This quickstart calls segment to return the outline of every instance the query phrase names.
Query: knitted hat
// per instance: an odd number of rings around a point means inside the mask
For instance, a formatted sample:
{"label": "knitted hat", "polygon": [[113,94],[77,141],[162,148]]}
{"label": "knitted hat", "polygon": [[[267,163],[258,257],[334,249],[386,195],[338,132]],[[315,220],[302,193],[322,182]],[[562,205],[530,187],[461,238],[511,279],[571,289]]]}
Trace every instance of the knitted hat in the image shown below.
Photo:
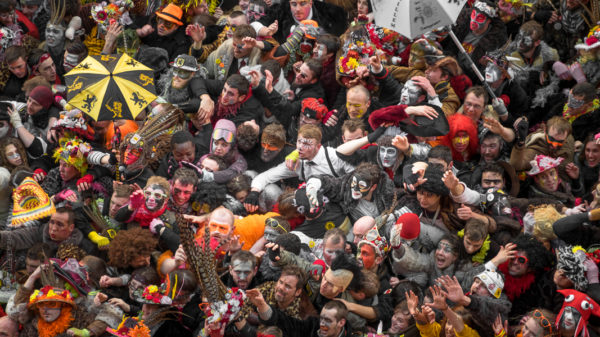
{"label": "knitted hat", "polygon": [[534,159],[530,163],[532,168],[527,172],[528,175],[533,176],[543,172],[559,166],[564,159],[563,157],[554,158],[544,155],[536,155]]}
{"label": "knitted hat", "polygon": [[392,230],[395,231],[400,227],[400,231],[398,234],[402,239],[407,240],[413,240],[417,238],[420,234],[420,219],[416,214],[412,213],[405,213],[398,217],[396,221],[396,226],[393,227]]}
{"label": "knitted hat", "polygon": [[497,10],[496,5],[492,3],[484,0],[478,0],[473,4],[473,8],[484,14],[489,18],[493,18],[497,17]]}
{"label": "knitted hat", "polygon": [[320,259],[316,259],[312,264],[310,268],[309,273],[314,276],[318,276],[320,277],[325,272],[327,267],[324,260]]}
{"label": "knitted hat", "polygon": [[35,180],[27,176],[15,190],[13,194],[13,200],[14,200],[11,224],[12,227],[18,227],[30,221],[42,219],[55,213],[55,207],[52,201],[47,194]]}
{"label": "knitted hat", "polygon": [[445,196],[449,195],[449,190],[442,181],[443,173],[439,170],[435,168],[430,167],[426,169],[423,179],[428,179],[416,188],[418,192],[418,190],[424,190],[441,196]]}
{"label": "knitted hat", "polygon": [[[559,247],[556,251],[557,261],[556,270],[562,270],[567,278],[572,281],[576,290],[581,291],[586,291],[588,284],[588,280],[586,276],[586,269],[584,265],[586,258],[585,252],[581,247],[577,248],[569,245],[567,246]],[[576,250],[581,250],[581,253],[577,253]]]}
{"label": "knitted hat", "polygon": [[570,307],[578,312],[581,316],[578,322],[576,322],[576,329],[573,336],[580,336],[581,333],[585,337],[589,337],[590,335],[587,329],[587,324],[590,317],[592,315],[600,317],[600,305],[594,301],[591,297],[584,293],[571,289],[561,289],[557,291],[565,296],[565,298],[562,307],[557,316],[555,322],[556,327],[558,330],[565,307]]}
{"label": "knitted hat", "polygon": [[363,240],[358,243],[358,249],[360,249],[362,245],[367,244],[371,246],[375,249],[375,252],[378,256],[385,257],[387,252],[391,249],[385,237],[380,236],[379,232],[376,225],[367,232]]}
{"label": "knitted hat", "polygon": [[45,86],[36,86],[30,93],[29,97],[33,99],[41,105],[46,109],[47,109],[52,105],[53,99],[53,95],[51,89]]}
{"label": "knitted hat", "polygon": [[49,302],[61,302],[70,305],[74,307],[75,305],[71,293],[67,290],[51,287],[53,286],[46,286],[42,288],[35,290],[29,299],[28,308],[32,308],[36,306],[40,303]]}
{"label": "knitted hat", "polygon": [[112,335],[120,337],[150,337],[151,333],[147,326],[141,321],[136,317],[123,317],[123,319],[116,329],[112,329],[107,326],[106,331]]}
{"label": "knitted hat", "polygon": [[81,174],[82,177],[87,171],[88,166],[87,157],[91,149],[90,144],[77,138],[61,138],[59,141],[59,146],[55,150],[53,157],[56,161],[63,160],[76,168]]}
{"label": "knitted hat", "polygon": [[474,278],[479,278],[486,286],[487,290],[495,297],[500,298],[504,285],[504,281],[502,275],[495,271],[485,270],[478,275]]}
{"label": "knitted hat", "polygon": [[284,148],[286,140],[286,135],[284,127],[278,123],[273,123],[266,126],[263,131],[261,138],[261,143],[278,148]]}
{"label": "knitted hat", "polygon": [[328,108],[322,103],[324,102],[322,98],[317,99],[317,98],[310,97],[302,100],[302,114],[309,118],[321,121],[324,116],[328,113]]}

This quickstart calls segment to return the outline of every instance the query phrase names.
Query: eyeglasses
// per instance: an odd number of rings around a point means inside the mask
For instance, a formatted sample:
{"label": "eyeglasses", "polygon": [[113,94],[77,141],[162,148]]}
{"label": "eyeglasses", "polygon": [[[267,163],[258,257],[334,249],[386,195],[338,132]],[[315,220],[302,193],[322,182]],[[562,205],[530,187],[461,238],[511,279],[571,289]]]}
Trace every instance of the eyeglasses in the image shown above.
{"label": "eyeglasses", "polygon": [[565,140],[561,141],[554,138],[548,134],[546,132],[546,139],[547,143],[554,147],[559,147],[563,146]]}
{"label": "eyeglasses", "polygon": [[532,314],[533,318],[537,320],[540,325],[544,330],[544,335],[542,336],[551,336],[553,332],[553,328],[551,322],[543,315],[541,311],[536,309]]}
{"label": "eyeglasses", "polygon": [[279,221],[273,218],[267,218],[266,220],[266,224],[272,228],[276,229],[279,228],[281,228],[285,233],[289,232],[279,223]]}
{"label": "eyeglasses", "polygon": [[152,197],[156,199],[161,199],[166,198],[166,194],[159,192],[157,192],[145,191],[144,194],[147,198],[150,197]]}
{"label": "eyeglasses", "polygon": [[174,27],[172,26],[175,26],[175,23],[168,21],[159,18],[157,22],[158,25],[163,25],[166,29],[170,29]]}
{"label": "eyeglasses", "polygon": [[192,73],[193,72],[181,69],[173,69],[173,75],[185,80],[186,79],[190,78],[190,77]]}
{"label": "eyeglasses", "polygon": [[516,262],[520,264],[524,264],[528,263],[528,258],[526,256],[518,255],[519,256],[515,256],[512,260],[512,262]]}
{"label": "eyeglasses", "polygon": [[473,103],[467,101],[467,102],[464,103],[465,107],[474,109],[479,110],[483,109],[483,106],[477,104],[473,104]]}

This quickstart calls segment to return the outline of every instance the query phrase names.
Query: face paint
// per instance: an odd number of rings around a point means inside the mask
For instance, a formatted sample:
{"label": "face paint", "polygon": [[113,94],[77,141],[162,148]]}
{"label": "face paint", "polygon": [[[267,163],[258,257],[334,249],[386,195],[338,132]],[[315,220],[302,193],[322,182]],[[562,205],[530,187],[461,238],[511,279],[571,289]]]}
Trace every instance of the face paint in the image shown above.
{"label": "face paint", "polygon": [[481,29],[486,23],[488,19],[488,17],[483,13],[475,9],[472,10],[471,16],[470,27],[471,31],[477,31]]}
{"label": "face paint", "polygon": [[[355,104],[347,103],[346,105],[348,112],[352,119],[353,118],[362,118],[365,112],[365,110],[361,107],[364,105],[360,104]],[[355,115],[353,116],[352,117],[352,112]]]}
{"label": "face paint", "polygon": [[397,159],[398,155],[397,149],[395,147],[379,146],[379,158],[383,167],[388,168],[392,167],[395,163]]}
{"label": "face paint", "polygon": [[560,181],[557,172],[556,168],[552,168],[552,169],[542,172],[534,176],[534,180],[538,186],[546,190],[550,191],[554,191],[558,190],[559,185]]}
{"label": "face paint", "polygon": [[278,231],[268,226],[266,226],[264,232],[264,237],[267,242],[275,242],[275,241],[279,235],[281,235]]}
{"label": "face paint", "polygon": [[274,146],[272,146],[266,143],[261,143],[262,150],[260,156],[262,161],[265,162],[269,162],[273,160],[280,152],[283,148],[278,148]]}
{"label": "face paint", "polygon": [[375,264],[375,256],[376,258],[374,247],[368,244],[362,244],[359,251],[357,255],[359,262],[361,262],[363,267],[367,269],[371,269]]}
{"label": "face paint", "polygon": [[465,152],[467,149],[470,142],[469,137],[467,136],[457,136],[452,139],[452,144],[454,148],[457,152]]}
{"label": "face paint", "polygon": [[408,80],[405,84],[401,92],[400,104],[413,105],[417,103],[419,97],[422,93],[422,89],[411,80]]}
{"label": "face paint", "polygon": [[321,60],[325,57],[326,53],[325,49],[327,48],[322,44],[318,43],[317,43],[313,52],[313,57],[317,59]]}
{"label": "face paint", "polygon": [[487,83],[493,83],[499,80],[500,79],[502,74],[500,69],[497,65],[492,62],[488,62],[485,69],[485,79]]}
{"label": "face paint", "polygon": [[519,33],[517,36],[517,45],[518,49],[521,53],[525,53],[530,51],[534,46],[534,42],[532,37],[531,34],[528,34],[522,30],[521,29]]}
{"label": "face paint", "polygon": [[64,42],[64,38],[65,28],[60,25],[48,24],[47,24],[45,32],[46,36],[46,43],[48,47],[53,48],[59,46]]}
{"label": "face paint", "polygon": [[254,276],[253,266],[251,262],[247,261],[235,260],[232,264],[232,270],[231,275],[238,287],[244,290],[247,289],[251,281]]}
{"label": "face paint", "polygon": [[563,316],[562,314],[560,325],[561,327],[562,328],[568,331],[575,329],[576,326],[581,317],[580,313],[576,310],[569,306],[568,306],[564,308]]}
{"label": "face paint", "polygon": [[51,323],[57,320],[61,314],[62,308],[61,306],[56,307],[44,306],[40,306],[39,308],[40,316],[45,322],[50,323]]}
{"label": "face paint", "polygon": [[126,165],[130,165],[134,163],[139,159],[141,154],[141,150],[137,148],[133,148],[129,146],[127,146],[125,153],[125,163]]}
{"label": "face paint", "polygon": [[153,184],[145,189],[144,193],[146,204],[146,208],[151,211],[159,210],[163,205],[167,196],[161,186],[157,184]]}
{"label": "face paint", "polygon": [[352,198],[356,200],[360,199],[368,195],[369,191],[372,186],[373,185],[370,185],[365,181],[361,178],[353,175],[351,185],[352,194]]}
{"label": "face paint", "polygon": [[575,98],[575,96],[570,92],[568,98],[568,100],[567,104],[570,109],[578,109],[582,107],[585,103],[585,101],[580,99]]}

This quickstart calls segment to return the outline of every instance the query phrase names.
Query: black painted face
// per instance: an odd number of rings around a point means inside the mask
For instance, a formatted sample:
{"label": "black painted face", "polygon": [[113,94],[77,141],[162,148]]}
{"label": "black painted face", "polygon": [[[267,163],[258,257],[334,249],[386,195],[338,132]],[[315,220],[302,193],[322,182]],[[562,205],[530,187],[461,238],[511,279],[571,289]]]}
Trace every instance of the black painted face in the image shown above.
{"label": "black painted face", "polygon": [[372,184],[370,184],[363,178],[358,175],[354,175],[352,178],[351,186],[352,194],[353,199],[357,200],[367,196],[372,186]]}

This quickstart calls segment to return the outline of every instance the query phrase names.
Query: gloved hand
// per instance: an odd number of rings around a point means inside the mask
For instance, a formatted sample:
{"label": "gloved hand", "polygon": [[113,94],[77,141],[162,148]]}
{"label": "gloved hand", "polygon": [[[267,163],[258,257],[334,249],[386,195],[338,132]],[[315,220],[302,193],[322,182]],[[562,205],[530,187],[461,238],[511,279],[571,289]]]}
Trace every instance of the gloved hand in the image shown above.
{"label": "gloved hand", "polygon": [[155,218],[150,222],[149,227],[150,230],[153,234],[158,235],[160,234],[160,230],[164,227],[164,222],[158,218]]}
{"label": "gloved hand", "polygon": [[587,82],[587,79],[580,64],[581,63],[575,62],[568,67],[572,76],[577,82],[578,83],[582,83]]}
{"label": "gloved hand", "polygon": [[317,37],[319,34],[320,33],[318,27],[308,24],[301,24],[300,26],[304,28],[305,34],[305,35],[309,35],[315,37]]}
{"label": "gloved hand", "polygon": [[90,331],[87,329],[80,329],[74,328],[70,328],[69,327],[68,332],[72,333],[72,336],[83,337],[90,337]]}
{"label": "gloved hand", "polygon": [[105,246],[109,245],[110,242],[108,238],[100,235],[95,231],[91,231],[88,235],[88,238],[100,248]]}
{"label": "gloved hand", "polygon": [[369,143],[373,143],[373,142],[377,141],[377,139],[383,135],[387,127],[379,126],[374,132],[370,133],[367,137]]}
{"label": "gloved hand", "polygon": [[13,108],[9,109],[10,121],[10,122],[14,129],[16,129],[23,126],[19,112],[14,106]]}
{"label": "gloved hand", "polygon": [[299,47],[300,42],[301,42],[304,35],[304,32],[301,25],[297,25],[291,35],[287,38],[286,42],[281,45],[287,52],[289,54],[291,54],[295,52]]}
{"label": "gloved hand", "polygon": [[110,165],[116,165],[118,162],[118,158],[117,158],[115,153],[111,152],[109,155],[109,160],[108,160]]}
{"label": "gloved hand", "polygon": [[186,161],[181,161],[180,164],[183,167],[185,167],[193,169],[196,173],[199,179],[202,180],[203,178],[203,173],[204,173],[203,169],[202,169],[194,164]]}
{"label": "gloved hand", "polygon": [[258,206],[259,204],[258,199],[259,201],[259,192],[255,191],[251,191],[247,196],[244,201],[245,204],[249,204],[253,206]]}
{"label": "gloved hand", "polygon": [[130,197],[130,205],[133,210],[137,209],[143,206],[145,199],[142,190],[136,190]]}
{"label": "gloved hand", "polygon": [[564,80],[565,80],[569,79],[571,75],[568,66],[563,63],[564,62],[557,61],[553,63],[552,68],[556,75],[560,78]]}
{"label": "gloved hand", "polygon": [[318,198],[317,196],[322,184],[320,179],[316,178],[311,178],[307,181],[306,186],[306,193],[312,207],[316,208],[320,206],[319,203]]}
{"label": "gloved hand", "polygon": [[203,170],[202,168],[202,181],[206,182],[210,182],[214,181],[214,173],[210,171],[209,171],[204,168]]}
{"label": "gloved hand", "polygon": [[274,246],[270,248],[269,247],[267,251],[269,259],[274,262],[279,260],[280,258],[280,249],[279,245],[274,245]]}
{"label": "gloved hand", "polygon": [[399,226],[393,225],[390,230],[390,244],[392,249],[398,249],[401,247],[402,243],[402,239],[400,235],[399,228]]}
{"label": "gloved hand", "polygon": [[529,126],[528,121],[525,117],[519,117],[515,122],[513,126],[514,130],[515,130],[516,144],[520,146],[524,146],[527,135]]}
{"label": "gloved hand", "polygon": [[496,112],[499,116],[504,116],[508,114],[508,112],[505,105],[503,100],[497,97],[492,101],[492,106]]}
{"label": "gloved hand", "polygon": [[93,176],[90,174],[86,174],[81,178],[77,180],[76,185],[78,189],[78,190],[82,191],[87,190],[90,188],[93,181]]}

